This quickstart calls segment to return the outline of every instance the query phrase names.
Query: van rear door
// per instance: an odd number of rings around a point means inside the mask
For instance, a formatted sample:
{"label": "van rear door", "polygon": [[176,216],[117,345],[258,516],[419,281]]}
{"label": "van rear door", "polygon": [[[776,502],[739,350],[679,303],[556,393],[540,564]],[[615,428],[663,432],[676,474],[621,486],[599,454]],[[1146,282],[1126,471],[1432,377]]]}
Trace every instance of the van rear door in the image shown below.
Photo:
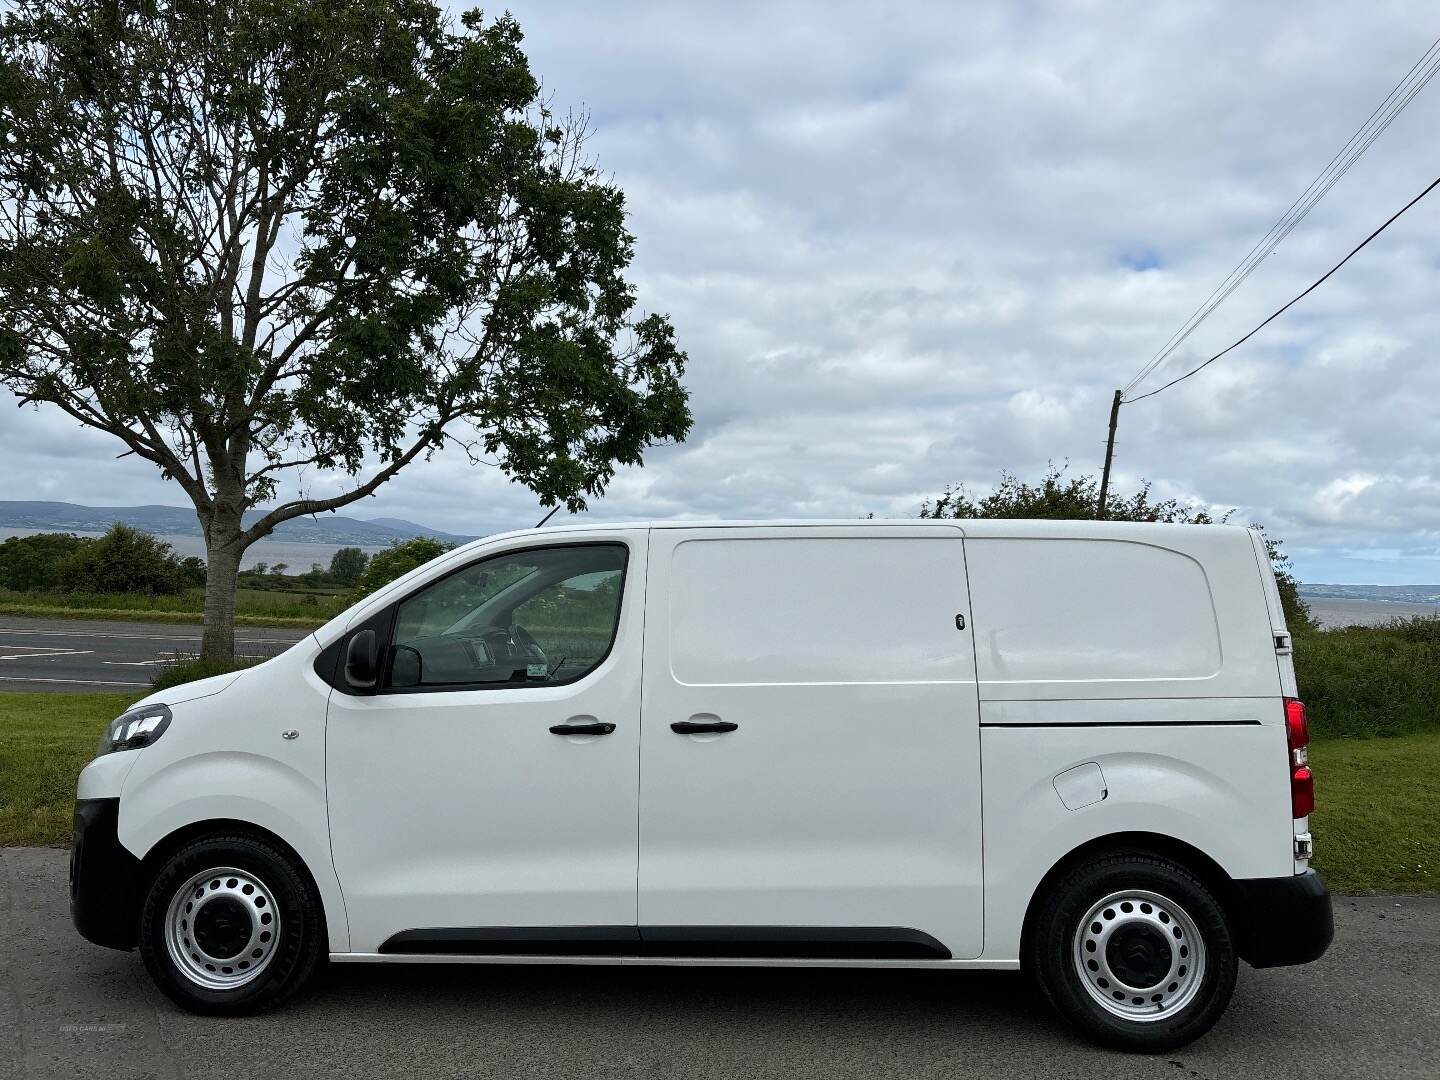
{"label": "van rear door", "polygon": [[639,919],[646,948],[683,955],[971,958],[980,955],[983,935],[978,707],[962,534],[954,525],[863,527],[653,529],[647,592],[642,710]]}

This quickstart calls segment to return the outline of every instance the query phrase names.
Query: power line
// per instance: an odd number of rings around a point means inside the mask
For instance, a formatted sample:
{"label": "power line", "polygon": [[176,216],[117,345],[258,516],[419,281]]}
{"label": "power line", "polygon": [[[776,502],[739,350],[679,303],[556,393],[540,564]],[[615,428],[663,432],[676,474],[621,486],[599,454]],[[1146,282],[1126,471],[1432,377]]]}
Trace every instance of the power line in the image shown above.
{"label": "power line", "polygon": [[1122,389],[1122,396],[1128,394],[1166,360],[1250,275],[1304,219],[1440,70],[1440,37],[1420,58],[1281,217],[1152,358]]}
{"label": "power line", "polygon": [[1125,404],[1137,402],[1153,396],[1189,378],[1245,342],[1299,301],[1314,291],[1402,215],[1424,198],[1440,184],[1439,176],[1422,191],[1376,229],[1327,272],[1239,339],[1182,375],[1147,393],[1133,398],[1122,398],[1120,403]]}

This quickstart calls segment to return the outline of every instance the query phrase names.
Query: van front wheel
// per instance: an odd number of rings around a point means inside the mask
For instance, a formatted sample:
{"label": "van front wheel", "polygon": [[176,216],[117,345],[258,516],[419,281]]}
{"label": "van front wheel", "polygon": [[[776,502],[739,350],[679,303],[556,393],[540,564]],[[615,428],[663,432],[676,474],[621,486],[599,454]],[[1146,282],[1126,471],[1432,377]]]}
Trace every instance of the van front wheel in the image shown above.
{"label": "van front wheel", "polygon": [[146,967],[159,988],[176,1003],[195,1013],[238,1014],[255,1012],[278,1003],[300,987],[323,957],[324,935],[320,906],[300,867],[290,855],[252,836],[225,835],[204,838],[188,843],[167,860],[155,876],[141,909],[140,951]]}
{"label": "van front wheel", "polygon": [[1069,1022],[1094,1041],[1119,1049],[1154,1053],[1172,1050],[1201,1036],[1212,1027],[1227,1006],[1236,981],[1237,957],[1224,912],[1207,887],[1186,869],[1168,860],[1141,854],[1107,856],[1072,870],[1044,897],[1030,936],[1027,964],[1048,1000]]}

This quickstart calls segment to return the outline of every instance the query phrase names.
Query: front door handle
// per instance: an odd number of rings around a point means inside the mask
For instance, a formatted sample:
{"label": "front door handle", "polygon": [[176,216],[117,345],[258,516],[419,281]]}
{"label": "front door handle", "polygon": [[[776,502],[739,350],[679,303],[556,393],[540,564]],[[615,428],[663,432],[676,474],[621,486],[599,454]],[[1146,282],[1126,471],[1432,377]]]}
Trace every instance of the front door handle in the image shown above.
{"label": "front door handle", "polygon": [[595,721],[556,724],[548,729],[551,733],[559,735],[607,735],[613,733],[616,728],[615,723]]}
{"label": "front door handle", "polygon": [[719,720],[700,722],[687,720],[674,722],[670,726],[672,731],[680,734],[723,733],[738,730],[738,723]]}

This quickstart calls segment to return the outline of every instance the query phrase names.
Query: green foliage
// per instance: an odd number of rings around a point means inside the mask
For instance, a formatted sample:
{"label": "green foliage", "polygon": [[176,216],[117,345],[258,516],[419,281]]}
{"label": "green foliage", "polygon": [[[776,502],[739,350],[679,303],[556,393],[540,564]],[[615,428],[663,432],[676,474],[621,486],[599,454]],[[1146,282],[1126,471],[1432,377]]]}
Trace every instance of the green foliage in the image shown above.
{"label": "green foliage", "polygon": [[1395,736],[1415,732],[1440,730],[1440,617],[1418,617],[1381,626],[1358,626],[1301,632],[1294,637],[1294,654],[1299,692],[1306,705],[1312,733],[1325,737]]}
{"label": "green foliage", "polygon": [[151,692],[163,690],[190,682],[238,671],[254,665],[258,661],[250,660],[238,660],[229,662],[199,659],[186,659],[173,664],[163,666],[152,679]]}
{"label": "green foliage", "polygon": [[56,589],[60,587],[59,567],[62,562],[93,540],[71,534],[55,533],[40,533],[34,535],[8,538],[0,544],[0,588],[16,590],[35,590]]}
{"label": "green foliage", "polygon": [[179,560],[177,568],[185,587],[204,589],[207,579],[206,563],[202,558],[195,556],[189,556]]}
{"label": "green foliage", "polygon": [[169,544],[150,534],[116,522],[102,537],[77,548],[57,565],[60,589],[71,592],[171,594],[182,592],[187,584],[185,571]]}
{"label": "green foliage", "polygon": [[[450,442],[532,489],[543,503],[578,510],[653,444],[685,438],[692,422],[682,381],[686,358],[665,315],[642,313],[625,274],[635,253],[622,192],[585,156],[585,119],[552,116],[524,53],[517,21],[470,12],[454,23],[430,0],[236,0],[230,3],[79,4],[69,0],[14,0],[0,30],[0,375],[24,403],[49,404],[119,440],[183,487],[206,530],[211,590],[231,590],[238,555],[284,520],[338,508],[370,494],[411,462]],[[354,479],[331,496],[292,499],[242,518],[275,498],[289,469],[335,470]],[[206,640],[225,650],[223,628],[207,626]]]}
{"label": "green foliage", "polygon": [[455,545],[430,537],[419,537],[408,540],[398,540],[372,557],[359,579],[358,596],[368,595],[397,578],[453,549]]}
{"label": "green foliage", "polygon": [[[936,519],[1054,519],[1087,520],[1096,518],[1100,480],[1091,474],[1066,475],[1068,466],[1056,466],[1052,461],[1038,483],[1032,484],[1002,471],[1000,483],[986,495],[975,499],[962,484],[946,488],[936,500],[922,503],[920,517]],[[1134,494],[1126,495],[1113,490],[1107,493],[1106,519],[1115,521],[1208,524],[1228,522],[1233,510],[1215,518],[1205,506],[1174,499],[1154,501],[1151,495],[1152,484],[1146,480]],[[1314,622],[1298,591],[1289,557],[1282,551],[1282,542],[1266,536],[1262,526],[1252,524],[1262,535],[1275,572],[1287,625],[1293,631],[1313,628]]]}
{"label": "green foliage", "polygon": [[[921,518],[974,519],[1007,518],[1049,519],[1092,519],[1096,516],[1099,482],[1092,474],[1066,475],[1069,466],[1057,466],[1052,462],[1038,483],[1032,484],[1021,480],[1009,472],[1002,472],[1000,483],[989,493],[978,499],[970,495],[964,485],[949,487],[933,502],[922,503]],[[1152,502],[1150,482],[1145,482],[1137,492],[1128,496],[1112,491],[1107,498],[1107,519],[1120,521],[1208,524],[1215,521],[1206,508],[1174,499]]]}
{"label": "green foliage", "polygon": [[355,586],[366,568],[369,558],[359,547],[344,547],[336,551],[331,560],[328,573],[337,583],[347,586]]}

